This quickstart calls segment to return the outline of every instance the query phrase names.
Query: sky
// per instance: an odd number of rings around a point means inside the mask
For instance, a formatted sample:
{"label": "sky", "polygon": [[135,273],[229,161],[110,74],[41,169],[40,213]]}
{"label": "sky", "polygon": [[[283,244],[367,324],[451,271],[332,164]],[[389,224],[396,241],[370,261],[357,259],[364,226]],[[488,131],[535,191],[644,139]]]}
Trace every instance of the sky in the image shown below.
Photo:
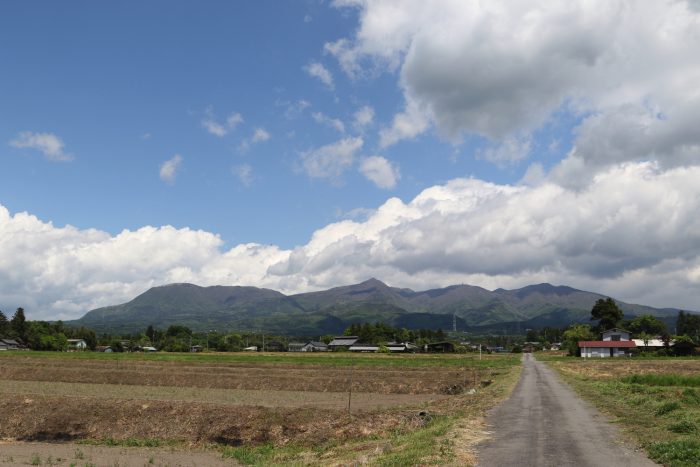
{"label": "sky", "polygon": [[30,319],[75,319],[94,308],[126,302],[153,286],[181,282],[209,285],[250,285],[297,293],[356,283],[374,276],[392,286],[421,290],[465,283],[495,290],[545,282],[598,292],[632,303],[700,310],[700,4],[697,0],[647,2],[628,0],[555,1],[377,0],[66,2],[9,0],[0,4],[0,309],[10,316],[21,305]]}

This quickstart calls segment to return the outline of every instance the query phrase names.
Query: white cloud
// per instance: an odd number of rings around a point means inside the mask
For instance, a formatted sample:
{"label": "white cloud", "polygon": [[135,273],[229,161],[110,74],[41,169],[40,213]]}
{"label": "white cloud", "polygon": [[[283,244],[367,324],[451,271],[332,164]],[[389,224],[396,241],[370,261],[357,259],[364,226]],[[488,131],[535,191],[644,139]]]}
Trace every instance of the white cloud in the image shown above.
{"label": "white cloud", "polygon": [[161,164],[159,172],[159,175],[162,180],[170,184],[174,183],[183,160],[183,156],[176,154],[175,156]]}
{"label": "white cloud", "polygon": [[348,137],[331,144],[326,145],[306,152],[301,154],[301,162],[303,169],[310,177],[319,178],[337,178],[348,168],[353,164],[355,154],[363,147],[363,139],[359,137]]}
{"label": "white cloud", "polygon": [[251,142],[255,144],[256,143],[268,141],[271,137],[271,134],[263,128],[256,128],[251,139]]}
{"label": "white cloud", "polygon": [[40,151],[47,159],[54,161],[70,161],[74,157],[64,152],[64,143],[59,137],[52,133],[38,133],[27,131],[20,132],[16,138],[9,142],[9,146],[22,149],[32,149]]}
{"label": "white cloud", "polygon": [[243,164],[241,165],[237,165],[232,168],[232,172],[239,180],[242,185],[248,187],[252,184],[253,176],[253,168],[248,164]]}
{"label": "white cloud", "polygon": [[397,182],[400,178],[400,172],[397,166],[394,165],[385,158],[378,156],[372,156],[364,159],[361,163],[359,169],[362,174],[369,180],[373,182],[377,187],[385,189],[390,189],[395,187]]}
{"label": "white cloud", "polygon": [[219,137],[224,137],[244,121],[242,115],[236,112],[232,112],[223,123],[218,122],[212,108],[210,107],[205,110],[205,117],[201,123],[202,125],[209,133]]}
{"label": "white cloud", "polygon": [[334,82],[333,77],[330,71],[322,64],[318,62],[313,62],[303,68],[309,75],[318,79],[326,86],[330,89],[334,89]]}
{"label": "white cloud", "polygon": [[146,227],[113,235],[97,230],[55,226],[26,213],[12,214],[0,205],[0,300],[5,310],[24,305],[31,319],[72,319],[95,307],[126,302],[153,285],[175,282],[191,282],[203,285],[250,285],[274,288],[288,293],[314,290],[356,282],[375,276],[393,285],[421,289],[460,283],[510,288],[546,281],[601,292],[629,302],[697,309],[700,302],[700,181],[700,165],[664,170],[654,163],[626,163],[598,173],[584,190],[572,191],[547,181],[534,186],[506,186],[473,179],[457,179],[425,190],[408,203],[392,197],[376,210],[366,211],[364,220],[342,220],[315,231],[308,243],[292,250],[247,243],[226,250],[217,234],[170,227]]}
{"label": "white cloud", "polygon": [[513,134],[525,137],[543,128],[554,116],[564,113],[583,122],[577,132],[572,160],[559,170],[561,179],[581,180],[581,173],[564,174],[564,168],[576,167],[595,172],[623,161],[659,160],[663,167],[679,166],[695,160],[700,152],[700,133],[693,130],[700,115],[700,91],[696,83],[700,80],[700,13],[693,3],[678,1],[648,3],[634,0],[557,1],[535,0],[516,2],[478,0],[427,2],[420,0],[350,0],[333,2],[335,6],[358,8],[359,25],[353,35],[325,45],[325,50],[336,57],[342,69],[352,77],[379,70],[395,71],[405,99],[404,109],[396,114],[391,125],[380,133],[381,148],[415,136],[434,127],[441,136],[456,142],[464,136],[479,135],[506,150],[491,154],[498,160],[520,153],[509,151],[507,141]]}
{"label": "white cloud", "polygon": [[312,117],[316,122],[320,124],[325,125],[334,129],[340,133],[345,133],[345,127],[342,121],[336,118],[332,118],[326,115],[321,112],[313,112]]}
{"label": "white cloud", "polygon": [[373,123],[375,114],[374,109],[370,106],[366,105],[358,109],[354,114],[354,125],[356,129],[361,130],[369,126]]}

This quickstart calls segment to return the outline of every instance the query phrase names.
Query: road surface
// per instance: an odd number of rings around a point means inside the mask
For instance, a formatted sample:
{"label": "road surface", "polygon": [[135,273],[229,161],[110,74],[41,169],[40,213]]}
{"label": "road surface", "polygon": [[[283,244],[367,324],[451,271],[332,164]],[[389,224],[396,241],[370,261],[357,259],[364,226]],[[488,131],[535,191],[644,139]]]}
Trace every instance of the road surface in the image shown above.
{"label": "road surface", "polygon": [[588,404],[583,401],[548,368],[529,354],[524,354],[522,375],[511,397],[491,412],[487,419],[488,430],[492,438],[478,446],[479,467],[506,466],[611,466],[620,467],[625,466],[644,467],[657,465],[640,453],[632,450],[621,442],[616,429],[600,414]]}

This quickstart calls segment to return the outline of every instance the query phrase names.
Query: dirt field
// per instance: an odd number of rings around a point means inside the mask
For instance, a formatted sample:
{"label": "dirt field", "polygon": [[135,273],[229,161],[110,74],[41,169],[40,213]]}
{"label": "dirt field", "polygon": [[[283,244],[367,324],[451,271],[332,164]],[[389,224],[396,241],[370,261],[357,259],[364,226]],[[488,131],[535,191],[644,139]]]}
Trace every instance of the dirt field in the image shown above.
{"label": "dirt field", "polygon": [[[334,452],[333,456],[355,459],[358,454],[340,447],[360,442],[359,452],[368,449],[361,440],[386,440],[388,436],[410,436],[470,407],[481,412],[493,399],[462,394],[511,373],[514,364],[503,359],[473,363],[457,356],[444,356],[442,360],[431,358],[411,360],[410,366],[397,359],[356,358],[349,367],[340,357],[328,356],[328,364],[320,364],[316,357],[303,364],[296,358],[287,362],[267,361],[263,358],[201,359],[161,360],[135,356],[97,358],[31,354],[14,354],[0,358],[0,413],[4,415],[0,428],[0,463],[11,464],[21,458],[20,454],[5,454],[11,450],[32,456],[31,447],[47,446],[38,450],[38,456],[60,458],[71,464],[66,454],[52,454],[46,442],[59,442],[65,449],[77,441],[120,444],[153,440],[208,456],[197,451],[205,446],[231,447],[235,456],[243,455],[235,449],[310,449],[320,464],[323,452]],[[352,381],[351,414],[347,410],[349,382]],[[388,451],[371,447],[372,455],[385,455]],[[123,465],[146,465],[135,458]],[[202,459],[186,465],[209,465]],[[162,459],[163,465],[178,465]],[[116,465],[91,462],[87,465]]]}

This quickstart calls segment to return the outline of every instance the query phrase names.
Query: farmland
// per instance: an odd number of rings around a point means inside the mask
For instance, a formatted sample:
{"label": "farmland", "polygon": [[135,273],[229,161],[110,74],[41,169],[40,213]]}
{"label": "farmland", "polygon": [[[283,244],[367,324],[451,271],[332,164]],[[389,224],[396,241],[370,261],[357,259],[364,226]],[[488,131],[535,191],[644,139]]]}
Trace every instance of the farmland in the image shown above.
{"label": "farmland", "polygon": [[376,463],[470,461],[470,446],[482,435],[478,417],[509,392],[517,378],[519,358],[510,356],[484,357],[452,355],[248,354],[119,354],[22,352],[0,354],[0,413],[11,414],[0,427],[0,438],[14,443],[46,441],[66,443],[147,447],[172,446],[192,452],[212,451],[226,461],[244,463],[274,463],[329,464],[369,460]]}
{"label": "farmland", "polygon": [[633,441],[644,448],[649,457],[665,465],[680,467],[700,465],[700,359],[660,359],[587,359],[560,358],[548,360],[548,364],[557,370],[581,395],[613,418]]}

